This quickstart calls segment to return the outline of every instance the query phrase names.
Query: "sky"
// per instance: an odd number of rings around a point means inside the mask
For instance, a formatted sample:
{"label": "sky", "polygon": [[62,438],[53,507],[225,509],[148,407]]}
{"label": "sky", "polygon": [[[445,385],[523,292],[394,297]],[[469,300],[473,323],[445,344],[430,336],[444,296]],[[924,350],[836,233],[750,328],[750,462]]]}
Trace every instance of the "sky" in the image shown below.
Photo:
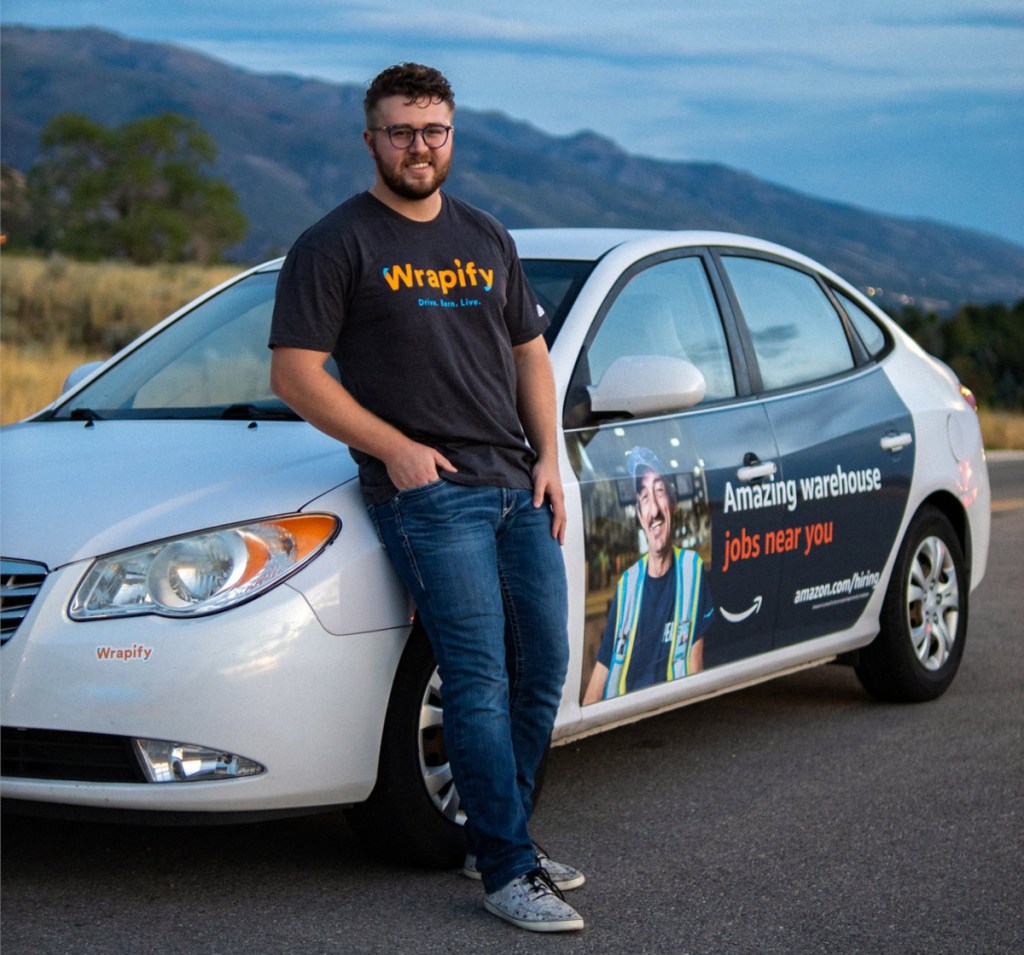
{"label": "sky", "polygon": [[1021,0],[853,0],[829,5],[818,0],[782,0],[761,4],[746,0],[650,0],[635,4],[598,0],[475,0],[464,2],[325,0],[3,0],[0,23],[48,27],[98,26],[132,38],[181,45],[256,72],[292,74],[364,86],[381,68],[410,59],[440,68],[452,83],[458,105],[506,114],[563,137],[588,129],[607,136],[632,154],[672,160],[720,163],[811,195],[894,215],[937,220],[1024,243],[1024,11]]}

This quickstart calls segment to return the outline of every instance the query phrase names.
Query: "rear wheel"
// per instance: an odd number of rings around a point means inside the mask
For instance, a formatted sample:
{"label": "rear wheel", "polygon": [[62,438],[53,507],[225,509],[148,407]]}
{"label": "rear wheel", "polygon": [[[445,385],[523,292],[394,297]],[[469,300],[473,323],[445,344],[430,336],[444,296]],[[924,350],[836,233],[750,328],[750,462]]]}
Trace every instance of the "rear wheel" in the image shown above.
{"label": "rear wheel", "polygon": [[356,834],[375,854],[418,865],[453,868],[465,858],[464,815],[452,776],[445,745],[440,680],[427,637],[418,626],[411,633],[396,674],[386,715],[376,786],[367,801],[347,810],[348,821]]}
{"label": "rear wheel", "polygon": [[968,616],[968,585],[962,548],[950,522],[940,511],[929,507],[921,510],[912,521],[900,549],[883,606],[880,633],[868,647],[861,651],[856,673],[864,687],[880,700],[901,702],[918,702],[934,699],[944,693],[954,679],[963,655]]}

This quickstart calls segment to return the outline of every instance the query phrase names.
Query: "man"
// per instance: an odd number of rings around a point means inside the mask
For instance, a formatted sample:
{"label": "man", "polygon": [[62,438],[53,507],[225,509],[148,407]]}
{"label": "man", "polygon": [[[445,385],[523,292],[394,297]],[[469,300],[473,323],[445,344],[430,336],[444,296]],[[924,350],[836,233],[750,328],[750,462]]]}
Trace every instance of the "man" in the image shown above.
{"label": "man", "polygon": [[676,503],[673,486],[666,480],[661,463],[648,448],[633,448],[628,461],[635,487],[637,517],[648,544],[648,552],[622,575],[618,582],[597,659],[584,696],[584,704],[618,696],[633,690],[696,673],[703,669],[703,638],[714,612],[702,558],[694,551],[681,549],[673,544],[672,518]]}
{"label": "man", "polygon": [[[495,219],[441,191],[452,157],[454,96],[443,74],[419,64],[402,64],[383,71],[367,88],[365,143],[377,169],[373,187],[342,204],[299,237],[282,268],[271,334],[273,389],[318,429],[349,445],[378,535],[416,604],[443,678],[446,745],[467,819],[467,876],[482,878],[487,910],[521,927],[538,931],[579,930],[584,922],[558,890],[583,884],[583,874],[538,852],[528,833],[536,771],[549,742],[567,667],[566,586],[561,550],[566,522],[557,455],[554,382],[543,333],[548,321],[528,286],[511,238]],[[323,367],[332,352],[341,373],[340,385]]]}

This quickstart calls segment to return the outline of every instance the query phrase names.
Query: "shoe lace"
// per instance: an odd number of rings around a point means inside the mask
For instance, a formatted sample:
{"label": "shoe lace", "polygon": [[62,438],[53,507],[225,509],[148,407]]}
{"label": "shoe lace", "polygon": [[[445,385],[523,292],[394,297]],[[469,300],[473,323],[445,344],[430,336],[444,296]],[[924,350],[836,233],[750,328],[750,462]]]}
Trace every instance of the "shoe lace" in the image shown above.
{"label": "shoe lace", "polygon": [[552,894],[560,900],[564,901],[564,894],[552,880],[546,871],[542,867],[538,867],[525,874],[530,886],[531,897],[535,897],[542,894]]}

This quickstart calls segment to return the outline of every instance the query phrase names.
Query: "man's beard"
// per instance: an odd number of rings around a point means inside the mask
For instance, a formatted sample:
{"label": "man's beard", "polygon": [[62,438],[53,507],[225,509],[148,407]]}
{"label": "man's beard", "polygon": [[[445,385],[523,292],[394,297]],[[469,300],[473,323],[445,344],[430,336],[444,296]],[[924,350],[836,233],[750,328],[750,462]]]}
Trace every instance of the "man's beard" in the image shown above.
{"label": "man's beard", "polygon": [[450,160],[441,167],[435,163],[432,167],[435,174],[433,179],[429,182],[411,184],[402,178],[401,171],[405,164],[397,171],[393,171],[386,166],[375,152],[374,156],[381,179],[392,192],[405,199],[415,201],[427,198],[437,191],[446,180],[450,169]]}

